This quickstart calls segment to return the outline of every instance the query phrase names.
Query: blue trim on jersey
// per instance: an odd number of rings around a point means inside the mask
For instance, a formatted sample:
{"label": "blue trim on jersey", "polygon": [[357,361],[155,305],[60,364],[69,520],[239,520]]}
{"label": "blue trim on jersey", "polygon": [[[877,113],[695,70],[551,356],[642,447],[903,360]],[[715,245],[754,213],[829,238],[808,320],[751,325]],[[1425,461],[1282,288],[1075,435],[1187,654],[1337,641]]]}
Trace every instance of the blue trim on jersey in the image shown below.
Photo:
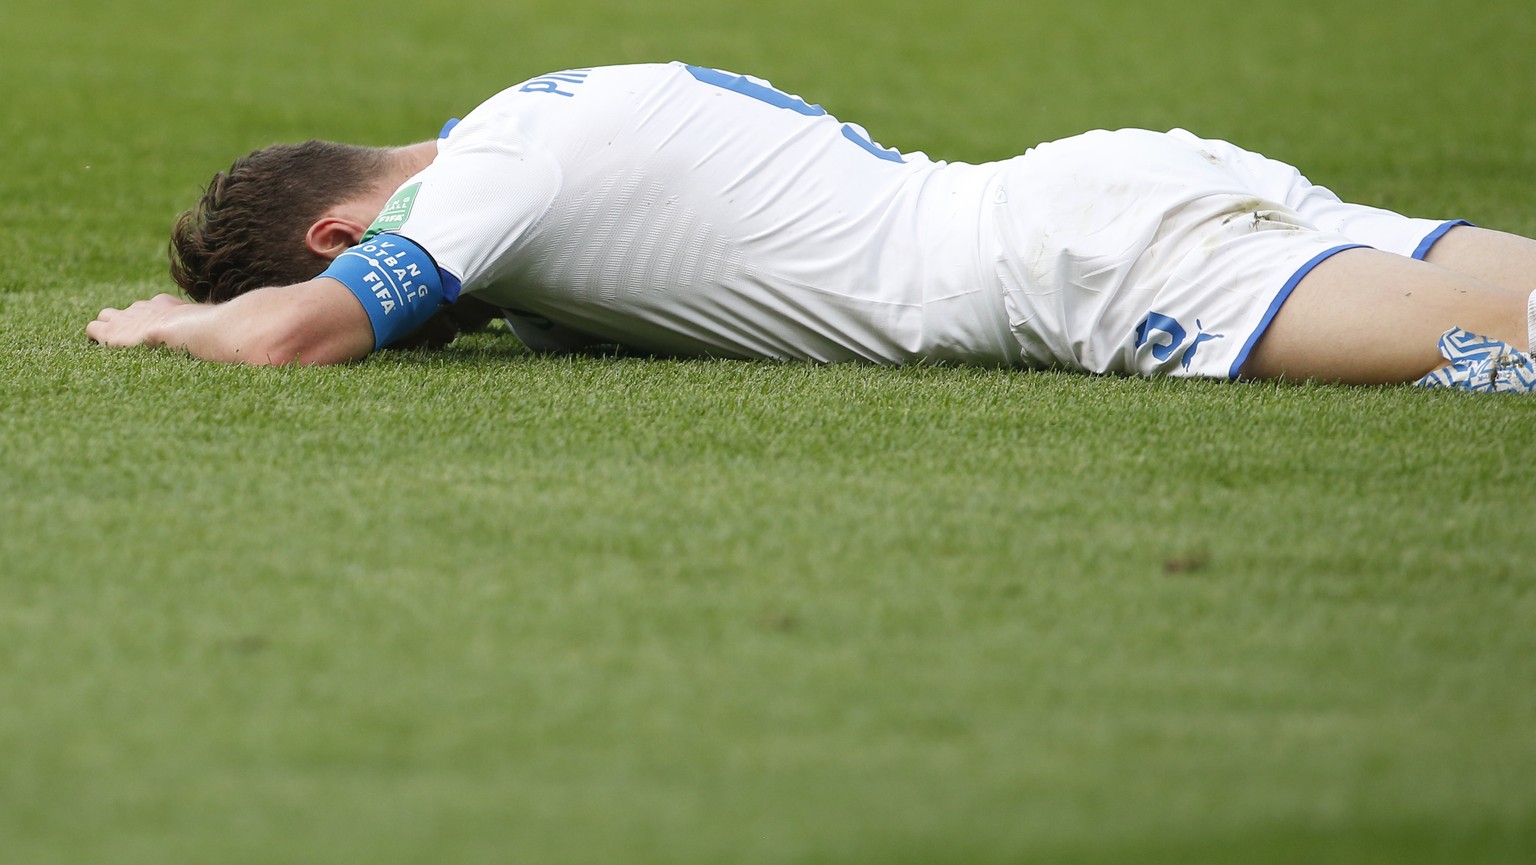
{"label": "blue trim on jersey", "polygon": [[1273,300],[1256,328],[1246,341],[1229,370],[1229,379],[1238,379],[1242,368],[1260,337],[1264,334],[1281,307],[1300,282],[1315,268],[1325,260],[1343,251],[1359,248],[1370,248],[1363,244],[1344,244],[1324,251],[1307,262],[1292,275]]}
{"label": "blue trim on jersey", "polygon": [[842,130],[843,136],[871,154],[884,160],[904,164],[905,160],[899,152],[883,148],[866,138],[861,136],[849,125],[843,125]]}
{"label": "blue trim on jersey", "polygon": [[[441,273],[429,254],[414,242],[394,234],[382,234],[339,255],[321,276],[339,281],[359,299],[368,315],[374,334],[374,350],[384,348],[414,331],[434,315],[447,299]],[[459,290],[458,279],[453,279],[453,294],[456,299]]]}
{"label": "blue trim on jersey", "polygon": [[1425,259],[1434,245],[1449,231],[1459,226],[1472,226],[1473,224],[1462,218],[1444,223],[1428,235],[1419,245],[1412,254],[1412,258],[1421,261]]}
{"label": "blue trim on jersey", "polygon": [[450,118],[444,125],[440,131],[438,137],[439,140],[446,139],[455,127],[461,122],[459,118]]}
{"label": "blue trim on jersey", "polygon": [[685,69],[697,80],[727,90],[745,95],[778,108],[791,110],[806,116],[822,116],[827,114],[826,110],[819,105],[809,104],[798,98],[768,86],[755,82],[744,76],[735,75],[710,68],[691,65],[685,65]]}
{"label": "blue trim on jersey", "polygon": [[459,297],[462,289],[461,279],[449,271],[439,267],[436,272],[441,280],[442,290],[442,298],[445,303],[455,303]]}

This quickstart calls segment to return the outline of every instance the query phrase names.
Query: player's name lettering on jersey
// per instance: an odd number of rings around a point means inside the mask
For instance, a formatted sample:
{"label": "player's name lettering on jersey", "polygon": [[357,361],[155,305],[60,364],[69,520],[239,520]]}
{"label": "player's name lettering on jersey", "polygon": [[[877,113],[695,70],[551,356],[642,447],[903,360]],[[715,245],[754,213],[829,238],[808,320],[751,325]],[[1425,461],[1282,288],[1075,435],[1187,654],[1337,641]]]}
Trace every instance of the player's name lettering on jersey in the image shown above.
{"label": "player's name lettering on jersey", "polygon": [[526,83],[519,88],[521,92],[540,93],[547,93],[565,97],[575,97],[575,93],[560,89],[567,86],[574,91],[574,86],[585,83],[591,69],[576,69],[547,74],[531,80]]}
{"label": "player's name lettering on jersey", "polygon": [[388,317],[398,306],[427,297],[430,288],[420,280],[422,272],[416,263],[405,261],[401,255],[395,254],[406,252],[393,243],[385,241],[359,247],[350,254],[360,254],[373,269],[362,278],[366,286],[379,300],[382,313]]}

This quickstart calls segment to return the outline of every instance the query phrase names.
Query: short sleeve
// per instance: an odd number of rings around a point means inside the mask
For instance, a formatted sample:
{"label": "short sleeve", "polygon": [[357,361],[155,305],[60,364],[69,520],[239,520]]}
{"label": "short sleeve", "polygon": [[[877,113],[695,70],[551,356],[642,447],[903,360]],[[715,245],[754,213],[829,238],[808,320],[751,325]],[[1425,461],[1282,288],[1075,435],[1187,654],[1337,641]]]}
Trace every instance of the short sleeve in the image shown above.
{"label": "short sleeve", "polygon": [[498,134],[494,124],[474,124],[466,119],[449,138],[439,142],[439,152],[433,163],[410,179],[396,191],[368,231],[367,238],[386,232],[408,239],[430,253],[448,283],[456,283],[464,291],[473,292],[515,265],[516,253],[549,208],[560,188],[561,176],[558,160],[510,134]]}

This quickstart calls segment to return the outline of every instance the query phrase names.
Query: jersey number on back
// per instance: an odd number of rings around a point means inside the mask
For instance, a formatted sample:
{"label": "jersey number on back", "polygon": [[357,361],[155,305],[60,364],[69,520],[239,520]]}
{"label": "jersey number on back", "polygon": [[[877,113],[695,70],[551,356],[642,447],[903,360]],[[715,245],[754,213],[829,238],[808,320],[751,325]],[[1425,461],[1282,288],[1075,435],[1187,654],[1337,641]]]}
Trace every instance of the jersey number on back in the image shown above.
{"label": "jersey number on back", "polygon": [[[778,108],[790,110],[806,116],[822,116],[827,114],[826,110],[818,105],[807,104],[801,99],[745,77],[710,68],[688,65],[687,69],[698,81],[744,95]],[[904,164],[905,160],[898,151],[884,148],[873,142],[863,130],[851,124],[843,124],[842,133],[847,139],[878,158]]]}

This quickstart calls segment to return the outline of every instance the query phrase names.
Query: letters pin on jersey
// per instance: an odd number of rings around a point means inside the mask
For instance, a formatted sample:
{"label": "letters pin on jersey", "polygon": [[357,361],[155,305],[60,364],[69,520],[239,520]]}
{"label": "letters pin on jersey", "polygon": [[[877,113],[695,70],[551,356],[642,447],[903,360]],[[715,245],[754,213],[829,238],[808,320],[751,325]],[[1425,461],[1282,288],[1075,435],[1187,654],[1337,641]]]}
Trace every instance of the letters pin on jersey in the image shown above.
{"label": "letters pin on jersey", "polygon": [[584,83],[590,73],[590,69],[577,69],[547,74],[531,80],[526,83],[519,88],[520,92],[541,93],[548,93],[565,97],[574,97],[575,93],[562,90],[562,86],[578,85]]}

